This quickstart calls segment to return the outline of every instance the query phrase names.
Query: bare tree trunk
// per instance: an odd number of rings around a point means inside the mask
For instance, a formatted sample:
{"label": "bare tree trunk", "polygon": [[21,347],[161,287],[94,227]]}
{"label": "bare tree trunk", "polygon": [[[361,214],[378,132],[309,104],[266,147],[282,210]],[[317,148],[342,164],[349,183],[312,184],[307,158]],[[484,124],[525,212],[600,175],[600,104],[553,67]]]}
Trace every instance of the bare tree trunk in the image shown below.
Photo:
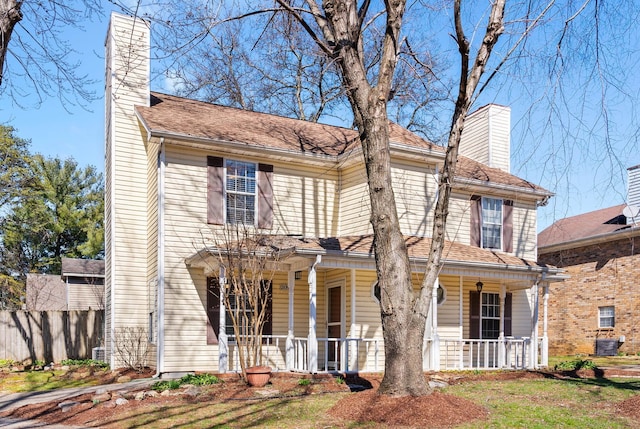
{"label": "bare tree trunk", "polygon": [[406,245],[397,214],[395,198],[392,186],[387,105],[397,61],[399,37],[405,1],[387,1],[386,35],[383,45],[377,85],[372,87],[368,82],[363,60],[362,41],[359,36],[362,22],[366,14],[366,6],[357,11],[356,2],[322,2],[330,25],[322,28],[329,41],[339,41],[333,53],[341,69],[347,93],[355,115],[355,122],[359,131],[367,173],[371,206],[371,221],[374,233],[374,248],[378,281],[381,289],[381,315],[385,346],[385,374],[379,389],[380,393],[396,396],[427,394],[430,390],[422,369],[422,347],[424,336],[426,313],[413,312],[415,296],[411,280],[411,269]]}
{"label": "bare tree trunk", "polygon": [[22,15],[21,11],[22,1],[8,0],[0,0],[0,87],[2,83],[5,59],[8,51],[8,45],[14,28],[17,23],[22,20]]}
{"label": "bare tree trunk", "polygon": [[344,86],[352,108],[363,151],[369,187],[377,275],[381,293],[381,313],[385,350],[385,373],[378,393],[395,396],[422,395],[431,391],[424,375],[422,349],[424,341],[425,325],[434,285],[440,271],[450,193],[458,156],[458,148],[465,118],[471,105],[473,96],[492,49],[503,30],[504,0],[496,0],[493,4],[486,32],[473,64],[469,67],[469,43],[464,34],[459,0],[454,3],[456,38],[461,56],[461,71],[458,97],[452,123],[435,212],[433,239],[424,280],[419,294],[414,293],[411,278],[411,267],[405,241],[400,227],[392,185],[387,104],[392,87],[399,49],[402,20],[406,4],[405,0],[385,0],[386,24],[376,84],[370,84],[364,62],[362,32],[370,1],[363,1],[359,8],[355,0],[323,0],[324,16],[315,0],[307,0],[307,5],[322,33],[322,37],[314,32],[301,15],[285,0],[277,0],[282,7],[297,18],[322,50],[335,61],[340,69]]}

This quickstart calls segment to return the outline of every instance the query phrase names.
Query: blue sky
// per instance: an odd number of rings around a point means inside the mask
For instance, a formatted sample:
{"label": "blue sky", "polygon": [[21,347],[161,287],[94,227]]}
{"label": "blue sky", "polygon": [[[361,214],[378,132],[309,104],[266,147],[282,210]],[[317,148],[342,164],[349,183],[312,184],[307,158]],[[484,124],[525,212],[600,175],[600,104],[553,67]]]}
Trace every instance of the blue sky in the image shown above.
{"label": "blue sky", "polygon": [[[626,192],[626,168],[640,164],[637,123],[630,116],[635,108],[627,98],[622,99],[614,93],[608,93],[606,98],[615,120],[615,126],[609,130],[609,138],[613,145],[610,151],[618,157],[612,165],[604,146],[598,146],[598,132],[604,142],[604,129],[594,129],[589,137],[593,143],[568,149],[561,144],[567,137],[546,130],[537,135],[535,124],[526,131],[522,121],[532,100],[527,95],[513,90],[492,91],[478,106],[488,102],[494,102],[512,107],[512,172],[557,193],[548,206],[540,209],[538,225],[540,230],[557,219],[623,203]],[[71,106],[67,112],[57,98],[48,98],[38,108],[33,100],[25,99],[19,100],[25,108],[19,108],[9,99],[0,99],[0,122],[15,127],[19,137],[31,140],[31,150],[48,156],[73,157],[81,166],[94,165],[100,171],[104,171],[104,100],[102,96],[104,84],[104,43],[108,18],[89,24],[85,32],[75,31],[68,33],[81,60],[81,71],[97,82],[92,87],[98,98],[89,105],[90,112],[78,106]],[[635,100],[640,99],[640,78],[627,83],[628,93],[636,95]],[[157,81],[152,83],[152,89],[163,91]],[[565,163],[570,167],[560,175]],[[587,103],[598,103],[599,96]],[[582,136],[571,136],[578,139]]]}

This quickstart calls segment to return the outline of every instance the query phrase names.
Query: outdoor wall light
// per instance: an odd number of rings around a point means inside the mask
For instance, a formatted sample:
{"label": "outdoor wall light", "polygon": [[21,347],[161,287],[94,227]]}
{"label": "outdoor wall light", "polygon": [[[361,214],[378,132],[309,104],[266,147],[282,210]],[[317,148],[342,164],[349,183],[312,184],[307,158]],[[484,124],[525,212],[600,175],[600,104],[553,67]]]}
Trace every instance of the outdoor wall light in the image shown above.
{"label": "outdoor wall light", "polygon": [[302,277],[302,271],[296,271],[295,274],[295,280],[300,280]]}
{"label": "outdoor wall light", "polygon": [[478,292],[482,292],[483,284],[481,281],[479,281],[476,283],[476,287]]}

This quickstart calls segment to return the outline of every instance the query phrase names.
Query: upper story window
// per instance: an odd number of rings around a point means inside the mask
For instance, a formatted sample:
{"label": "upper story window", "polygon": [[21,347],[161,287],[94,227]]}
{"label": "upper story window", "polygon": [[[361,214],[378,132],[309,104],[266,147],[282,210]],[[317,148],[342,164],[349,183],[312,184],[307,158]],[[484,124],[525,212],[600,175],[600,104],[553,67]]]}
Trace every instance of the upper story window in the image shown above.
{"label": "upper story window", "polygon": [[216,225],[233,224],[253,225],[265,229],[270,229],[273,225],[273,166],[266,164],[227,159],[211,156],[207,156],[207,223]]}
{"label": "upper story window", "polygon": [[474,246],[489,249],[501,250],[507,252],[513,252],[513,201],[490,197],[484,197],[477,195],[472,195],[470,203],[470,244]]}
{"label": "upper story window", "polygon": [[235,224],[253,225],[255,221],[256,197],[256,164],[232,160],[226,160],[225,164],[226,168],[226,223]]}
{"label": "upper story window", "polygon": [[502,208],[502,199],[490,198],[482,197],[482,212],[481,216],[482,224],[482,247],[490,249],[502,249],[502,225],[503,221]]}
{"label": "upper story window", "polygon": [[599,308],[599,328],[611,328],[615,327],[615,310],[614,306],[604,306]]}

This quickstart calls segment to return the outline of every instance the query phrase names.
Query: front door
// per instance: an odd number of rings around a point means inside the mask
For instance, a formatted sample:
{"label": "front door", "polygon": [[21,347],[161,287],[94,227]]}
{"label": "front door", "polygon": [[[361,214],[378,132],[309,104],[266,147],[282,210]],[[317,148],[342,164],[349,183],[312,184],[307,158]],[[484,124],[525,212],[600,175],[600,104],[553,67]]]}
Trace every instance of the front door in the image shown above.
{"label": "front door", "polygon": [[328,345],[328,369],[333,370],[338,370],[342,367],[340,366],[341,344],[336,339],[342,338],[342,286],[338,285],[328,287],[328,316],[327,321],[328,333],[327,337],[329,338]]}

